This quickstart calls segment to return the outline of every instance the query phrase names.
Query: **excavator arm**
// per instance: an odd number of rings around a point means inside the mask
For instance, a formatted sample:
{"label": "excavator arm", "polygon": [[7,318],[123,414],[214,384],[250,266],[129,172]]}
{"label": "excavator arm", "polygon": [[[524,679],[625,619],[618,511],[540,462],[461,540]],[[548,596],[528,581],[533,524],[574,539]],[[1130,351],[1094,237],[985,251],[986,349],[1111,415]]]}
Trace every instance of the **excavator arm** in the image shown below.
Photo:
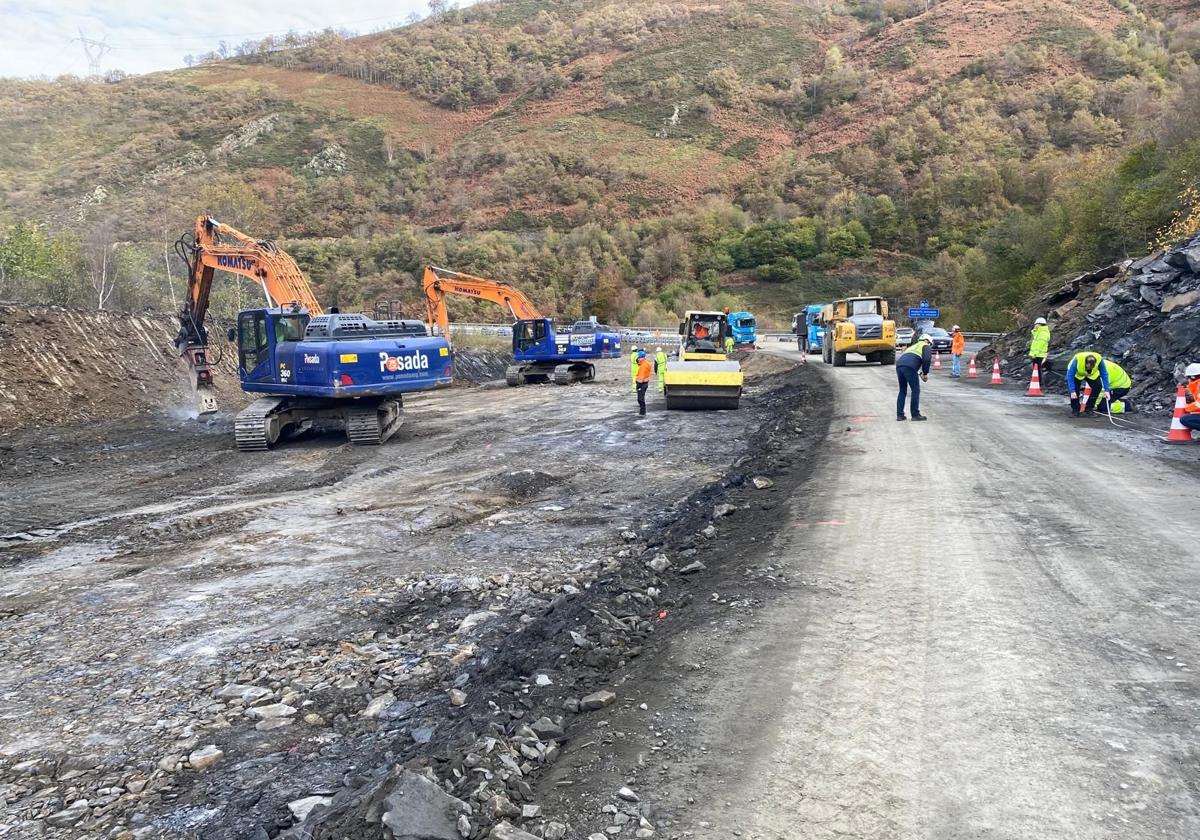
{"label": "excavator arm", "polygon": [[449,340],[449,320],[445,302],[446,295],[459,295],[479,300],[486,300],[507,308],[516,320],[541,319],[545,317],[521,291],[505,283],[478,277],[430,265],[425,268],[423,278],[427,312],[427,320],[431,329],[436,326],[441,329],[442,336]]}
{"label": "excavator arm", "polygon": [[311,287],[293,259],[270,241],[256,240],[237,230],[210,217],[200,216],[196,221],[194,235],[181,237],[176,244],[176,252],[188,266],[188,289],[180,315],[180,329],[175,345],[192,370],[195,388],[200,397],[202,414],[216,410],[215,400],[211,393],[212,376],[207,354],[208,339],[205,323],[214,275],[218,270],[243,276],[260,285],[271,307],[297,304],[313,315],[324,314]]}

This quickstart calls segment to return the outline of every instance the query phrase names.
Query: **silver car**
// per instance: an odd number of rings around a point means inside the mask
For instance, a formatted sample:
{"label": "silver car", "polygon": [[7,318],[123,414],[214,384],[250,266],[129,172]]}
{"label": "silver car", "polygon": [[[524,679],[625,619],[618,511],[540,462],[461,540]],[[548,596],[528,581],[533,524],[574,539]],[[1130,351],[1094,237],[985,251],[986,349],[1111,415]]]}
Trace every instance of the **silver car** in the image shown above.
{"label": "silver car", "polygon": [[915,330],[911,327],[896,327],[896,347],[907,347],[911,345],[914,339]]}

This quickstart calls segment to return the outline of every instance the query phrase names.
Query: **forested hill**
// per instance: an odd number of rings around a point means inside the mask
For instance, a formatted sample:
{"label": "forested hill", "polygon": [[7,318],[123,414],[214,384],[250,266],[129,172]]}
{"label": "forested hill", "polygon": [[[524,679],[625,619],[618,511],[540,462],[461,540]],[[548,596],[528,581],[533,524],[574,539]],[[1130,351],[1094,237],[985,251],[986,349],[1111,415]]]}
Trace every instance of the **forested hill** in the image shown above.
{"label": "forested hill", "polygon": [[0,299],[125,308],[169,308],[181,271],[164,249],[201,212],[285,244],[332,302],[351,307],[383,297],[418,304],[414,271],[429,260],[516,282],[549,310],[569,318],[590,313],[619,322],[663,322],[684,306],[738,302],[781,317],[801,301],[859,288],[933,299],[977,328],[1002,326],[1030,291],[1060,272],[1140,252],[1194,205],[1200,158],[1199,98],[1200,0],[847,0],[693,0],[494,0],[459,10],[443,8],[412,26],[362,37],[325,33],[225,46],[187,70],[100,82],[71,79],[0,82]]}

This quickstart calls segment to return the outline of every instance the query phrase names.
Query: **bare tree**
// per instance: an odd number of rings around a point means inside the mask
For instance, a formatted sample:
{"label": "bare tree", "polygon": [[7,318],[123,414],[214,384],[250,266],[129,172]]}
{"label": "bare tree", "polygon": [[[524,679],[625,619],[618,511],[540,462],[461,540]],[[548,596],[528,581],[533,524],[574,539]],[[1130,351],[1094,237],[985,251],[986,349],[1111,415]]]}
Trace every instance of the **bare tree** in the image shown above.
{"label": "bare tree", "polygon": [[84,244],[89,280],[94,293],[97,309],[104,310],[115,289],[117,269],[115,254],[116,243],[115,238],[116,226],[111,217],[102,217],[89,232]]}

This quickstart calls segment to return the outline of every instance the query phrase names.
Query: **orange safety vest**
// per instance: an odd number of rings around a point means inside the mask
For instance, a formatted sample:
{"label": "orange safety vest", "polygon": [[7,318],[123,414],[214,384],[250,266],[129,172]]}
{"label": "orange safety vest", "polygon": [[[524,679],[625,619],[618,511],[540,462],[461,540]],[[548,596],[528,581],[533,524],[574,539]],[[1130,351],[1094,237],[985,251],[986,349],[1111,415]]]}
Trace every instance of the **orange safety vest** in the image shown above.
{"label": "orange safety vest", "polygon": [[1184,409],[1185,413],[1200,413],[1200,379],[1187,383],[1186,390],[1191,397]]}
{"label": "orange safety vest", "polygon": [[965,349],[965,337],[961,332],[953,334],[951,352],[955,355],[961,355]]}
{"label": "orange safety vest", "polygon": [[639,360],[636,381],[640,383],[648,383],[653,375],[653,364],[648,357]]}

